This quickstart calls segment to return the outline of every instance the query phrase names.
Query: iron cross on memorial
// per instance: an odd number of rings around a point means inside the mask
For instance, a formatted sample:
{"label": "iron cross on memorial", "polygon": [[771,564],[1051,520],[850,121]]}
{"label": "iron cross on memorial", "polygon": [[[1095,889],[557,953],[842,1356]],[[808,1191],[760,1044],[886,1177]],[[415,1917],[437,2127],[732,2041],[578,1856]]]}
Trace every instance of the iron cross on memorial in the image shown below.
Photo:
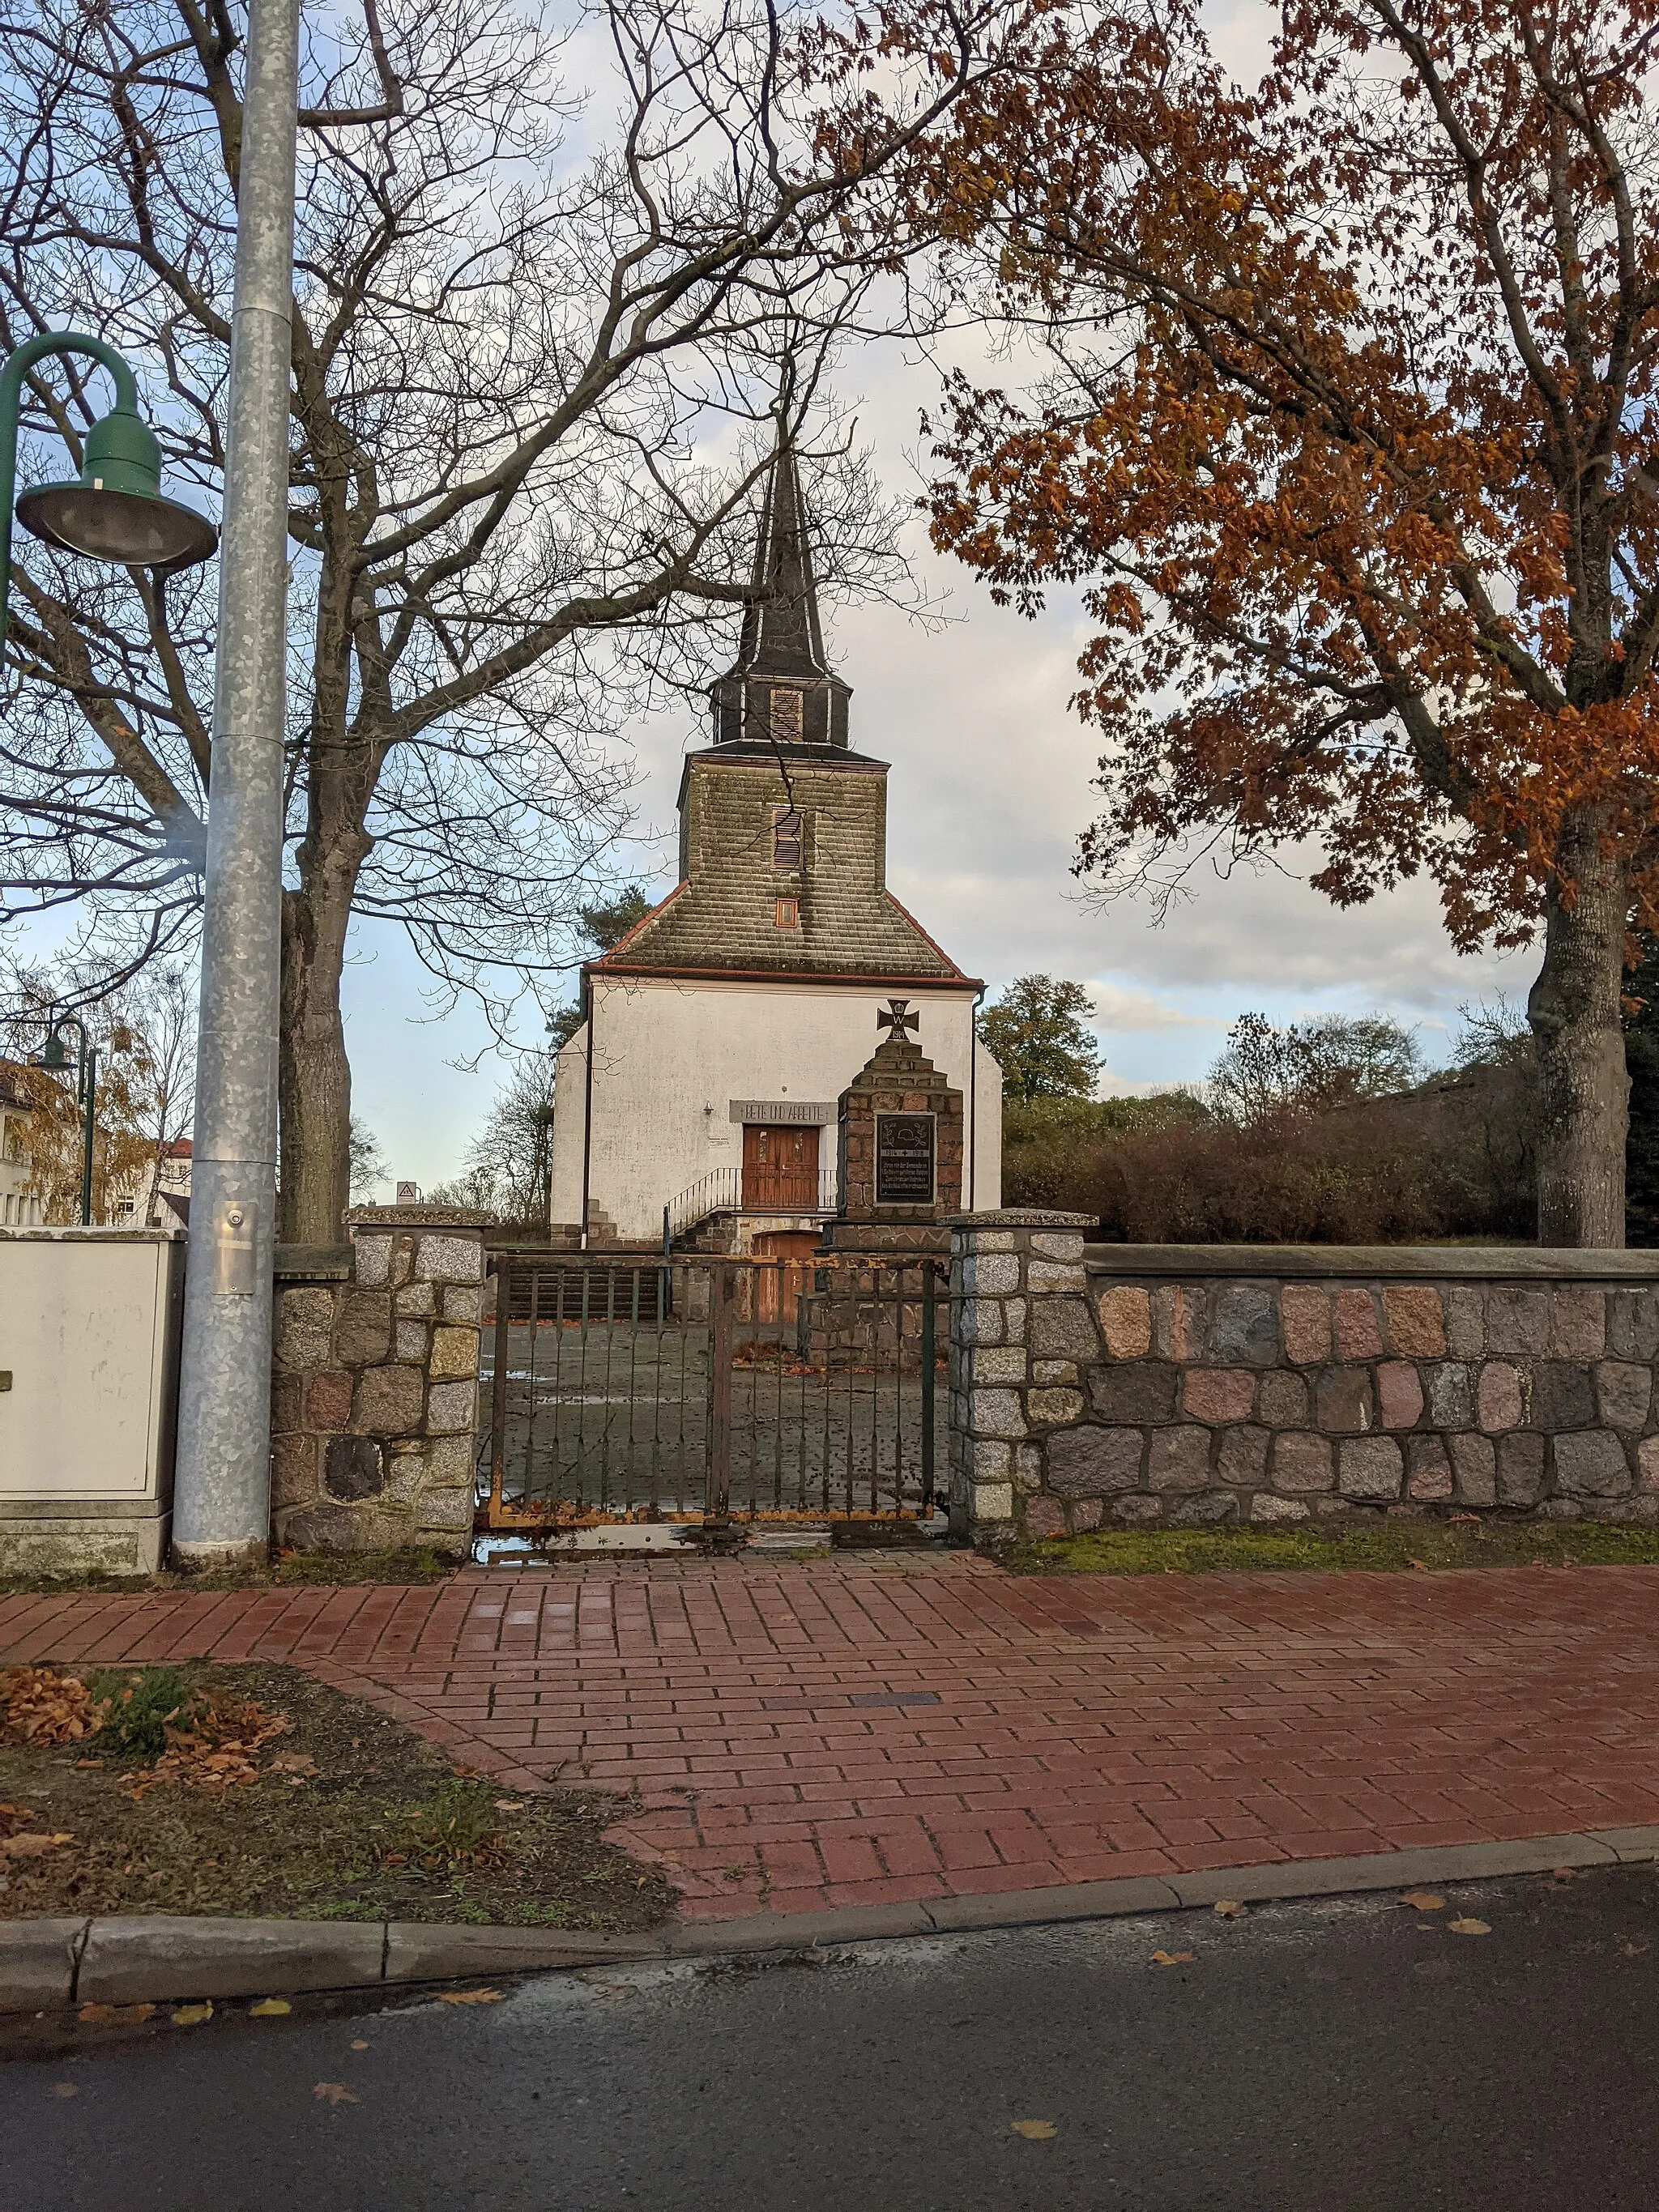
{"label": "iron cross on memorial", "polygon": [[909,1003],[906,999],[890,999],[886,1010],[878,1010],[877,1021],[878,1029],[890,1031],[895,1037],[902,1041],[909,1039],[919,1029],[919,1015],[909,1012]]}

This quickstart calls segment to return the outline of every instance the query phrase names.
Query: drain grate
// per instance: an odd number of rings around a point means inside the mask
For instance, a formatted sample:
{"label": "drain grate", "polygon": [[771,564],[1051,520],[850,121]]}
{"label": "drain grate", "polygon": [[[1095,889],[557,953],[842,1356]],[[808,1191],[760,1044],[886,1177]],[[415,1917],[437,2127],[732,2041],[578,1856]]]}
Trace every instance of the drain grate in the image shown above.
{"label": "drain grate", "polygon": [[850,1695],[848,1701],[852,1706],[870,1707],[887,1707],[913,1705],[938,1705],[940,1702],[939,1693],[928,1691],[910,1692],[883,1692]]}

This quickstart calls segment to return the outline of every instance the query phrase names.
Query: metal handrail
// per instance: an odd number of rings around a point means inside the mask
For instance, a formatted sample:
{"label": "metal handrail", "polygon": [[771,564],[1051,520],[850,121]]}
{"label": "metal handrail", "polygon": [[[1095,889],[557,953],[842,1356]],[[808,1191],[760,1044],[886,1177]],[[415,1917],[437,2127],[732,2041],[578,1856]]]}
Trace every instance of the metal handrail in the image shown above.
{"label": "metal handrail", "polygon": [[837,1205],[837,1173],[833,1165],[817,1170],[817,1205],[809,1207],[744,1206],[741,1198],[741,1168],[729,1166],[709,1171],[678,1195],[664,1208],[665,1226],[671,1239],[686,1235],[718,1212],[797,1213],[800,1212],[832,1213]]}

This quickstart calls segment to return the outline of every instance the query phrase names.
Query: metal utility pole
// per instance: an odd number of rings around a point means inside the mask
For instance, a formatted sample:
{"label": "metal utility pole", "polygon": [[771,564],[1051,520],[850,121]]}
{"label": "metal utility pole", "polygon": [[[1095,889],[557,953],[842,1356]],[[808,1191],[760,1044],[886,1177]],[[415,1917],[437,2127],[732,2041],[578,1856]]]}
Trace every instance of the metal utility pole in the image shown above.
{"label": "metal utility pole", "polygon": [[205,888],[196,1111],[173,1540],[177,1561],[188,1569],[264,1558],[269,1539],[270,1407],[280,972],[290,362],[299,36],[299,0],[252,0],[243,109]]}

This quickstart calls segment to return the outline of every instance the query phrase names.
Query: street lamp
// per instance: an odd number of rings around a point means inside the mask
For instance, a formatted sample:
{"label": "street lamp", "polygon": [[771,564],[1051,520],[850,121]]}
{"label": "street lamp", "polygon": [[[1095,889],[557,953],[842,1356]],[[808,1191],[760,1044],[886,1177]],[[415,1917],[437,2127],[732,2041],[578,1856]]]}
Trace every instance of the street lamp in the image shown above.
{"label": "street lamp", "polygon": [[193,509],[161,494],[161,451],[156,439],[138,413],[136,380],[122,356],[100,339],[74,332],[42,332],[21,343],[0,367],[0,647],[6,631],[17,448],[22,380],[37,362],[52,356],[90,357],[108,371],[116,385],[116,404],[86,434],[81,477],[27,489],[15,501],[16,517],[33,534],[64,550],[122,565],[150,567],[163,574],[206,560],[214,550],[217,535],[210,523]]}
{"label": "street lamp", "polygon": [[[83,1109],[83,1127],[81,1219],[82,1227],[93,1224],[93,1180],[98,1048],[89,1042],[83,1019],[70,1011],[59,1014],[55,1008],[48,1011],[48,1032],[41,1055],[36,1064],[50,1073],[66,1073],[73,1063],[76,1069],[76,1102]],[[70,1024],[78,1034],[78,1055],[72,1064],[62,1032]]]}

